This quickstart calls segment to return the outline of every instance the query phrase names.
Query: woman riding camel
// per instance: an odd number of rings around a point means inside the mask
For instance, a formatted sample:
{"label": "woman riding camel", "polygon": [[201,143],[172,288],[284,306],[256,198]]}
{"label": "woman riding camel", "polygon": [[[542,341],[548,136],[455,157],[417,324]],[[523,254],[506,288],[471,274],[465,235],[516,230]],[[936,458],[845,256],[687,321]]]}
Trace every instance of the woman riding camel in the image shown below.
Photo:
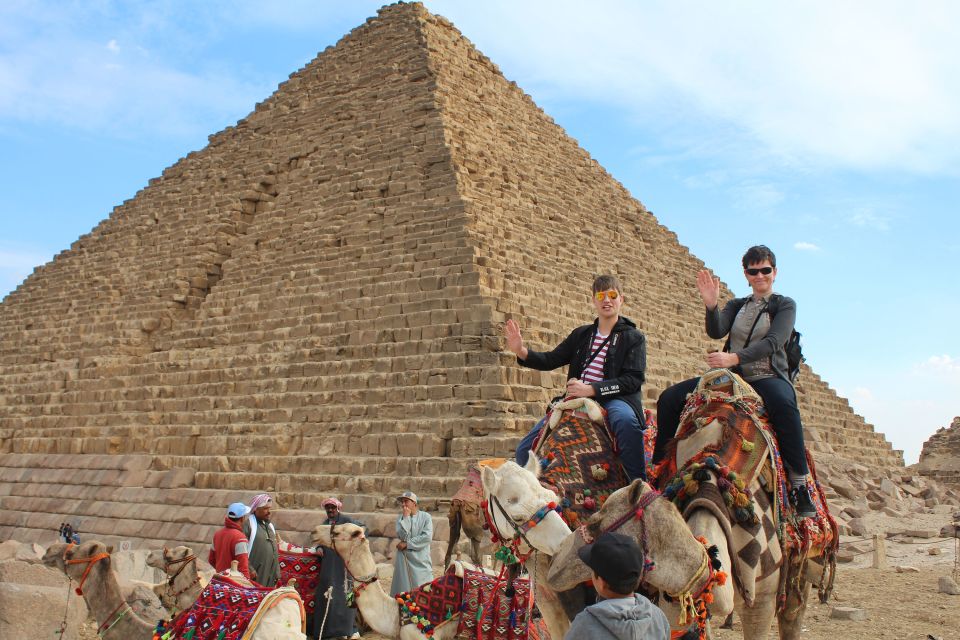
{"label": "woman riding camel", "polygon": [[[718,339],[730,335],[722,352],[707,353],[706,362],[712,368],[729,368],[737,370],[761,397],[776,435],[791,486],[790,499],[799,517],[815,517],[816,511],[806,487],[807,466],[801,419],[795,390],[788,374],[785,346],[793,331],[796,315],[796,303],[790,298],[773,293],[773,284],[777,274],[775,254],[764,245],[749,248],[742,258],[744,274],[752,290],[751,296],[730,300],[721,312],[718,307],[720,281],[706,270],[698,271],[697,287],[706,308],[706,331],[711,338]],[[658,463],[664,456],[667,443],[675,436],[687,395],[695,390],[700,378],[691,378],[667,388],[660,396],[657,405],[658,429],[653,461]]]}

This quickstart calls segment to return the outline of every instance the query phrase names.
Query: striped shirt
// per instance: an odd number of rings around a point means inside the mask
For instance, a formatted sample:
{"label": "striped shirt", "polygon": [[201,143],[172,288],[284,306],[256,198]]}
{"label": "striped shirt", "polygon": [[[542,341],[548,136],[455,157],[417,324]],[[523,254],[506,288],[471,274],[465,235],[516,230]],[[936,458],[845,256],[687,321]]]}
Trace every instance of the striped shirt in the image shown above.
{"label": "striped shirt", "polygon": [[583,371],[581,375],[581,381],[588,384],[599,382],[604,380],[604,365],[609,343],[604,344],[608,336],[600,335],[598,331],[594,336],[590,349],[590,354],[594,354],[602,343],[603,347],[599,351],[594,358]]}

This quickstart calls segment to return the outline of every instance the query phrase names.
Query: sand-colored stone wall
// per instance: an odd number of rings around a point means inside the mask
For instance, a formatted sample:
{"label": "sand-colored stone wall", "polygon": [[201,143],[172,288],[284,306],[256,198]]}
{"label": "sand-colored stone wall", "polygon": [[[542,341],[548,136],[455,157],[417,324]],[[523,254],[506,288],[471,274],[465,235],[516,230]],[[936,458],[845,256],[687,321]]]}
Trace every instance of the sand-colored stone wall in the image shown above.
{"label": "sand-colored stone wall", "polygon": [[[415,4],[389,6],[297,72],[245,119],[210,138],[210,145],[175,164],[50,264],[40,268],[0,304],[0,536],[29,540],[71,518],[82,532],[115,541],[207,543],[227,504],[266,490],[275,494],[282,508],[277,522],[296,539],[323,518],[319,503],[329,494],[344,496],[345,511],[366,517],[378,552],[388,551],[394,495],[411,488],[432,508],[455,492],[471,459],[508,454],[563,381],[563,374],[522,371],[502,349],[501,323],[509,316],[521,319],[531,345],[551,346],[590,315],[586,289],[595,272],[620,274],[627,290],[626,312],[648,336],[649,366],[645,400],[650,409],[664,386],[699,372],[707,342],[692,278],[702,263],[451,25]],[[898,453],[807,367],[799,387],[811,447],[869,465],[903,465]],[[446,537],[445,522],[437,520],[438,541]]]}

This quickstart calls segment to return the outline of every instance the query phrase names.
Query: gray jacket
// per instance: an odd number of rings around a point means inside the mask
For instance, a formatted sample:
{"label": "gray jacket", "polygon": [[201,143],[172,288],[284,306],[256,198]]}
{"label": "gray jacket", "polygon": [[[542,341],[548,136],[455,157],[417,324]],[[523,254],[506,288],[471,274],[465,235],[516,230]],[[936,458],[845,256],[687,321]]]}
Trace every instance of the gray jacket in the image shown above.
{"label": "gray jacket", "polygon": [[[765,358],[769,358],[772,370],[778,376],[790,383],[785,346],[793,331],[796,318],[796,304],[793,299],[785,296],[778,296],[776,303],[776,312],[771,319],[769,328],[764,335],[755,334],[749,345],[737,352],[741,363],[753,362]],[[721,311],[719,307],[705,310],[705,326],[707,334],[712,338],[717,339],[725,337],[730,331],[740,309],[751,296],[730,300]]]}
{"label": "gray jacket", "polygon": [[665,614],[642,595],[634,594],[633,598],[622,598],[605,600],[588,607],[578,614],[571,625],[563,640],[670,640],[670,626]]}

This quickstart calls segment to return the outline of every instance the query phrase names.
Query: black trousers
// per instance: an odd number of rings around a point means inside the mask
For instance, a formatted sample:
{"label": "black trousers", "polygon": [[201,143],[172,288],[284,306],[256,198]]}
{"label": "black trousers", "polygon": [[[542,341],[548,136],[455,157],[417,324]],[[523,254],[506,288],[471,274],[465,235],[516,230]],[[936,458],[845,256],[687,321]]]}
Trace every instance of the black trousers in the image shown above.
{"label": "black trousers", "polygon": [[[749,383],[762,399],[780,447],[781,457],[788,468],[796,474],[804,475],[808,473],[801,419],[797,403],[796,393],[792,385],[780,377],[772,377],[757,380]],[[667,443],[675,436],[687,395],[696,389],[700,378],[692,378],[670,386],[659,396],[657,404],[657,435],[653,457],[653,462],[659,462],[664,456]]]}

